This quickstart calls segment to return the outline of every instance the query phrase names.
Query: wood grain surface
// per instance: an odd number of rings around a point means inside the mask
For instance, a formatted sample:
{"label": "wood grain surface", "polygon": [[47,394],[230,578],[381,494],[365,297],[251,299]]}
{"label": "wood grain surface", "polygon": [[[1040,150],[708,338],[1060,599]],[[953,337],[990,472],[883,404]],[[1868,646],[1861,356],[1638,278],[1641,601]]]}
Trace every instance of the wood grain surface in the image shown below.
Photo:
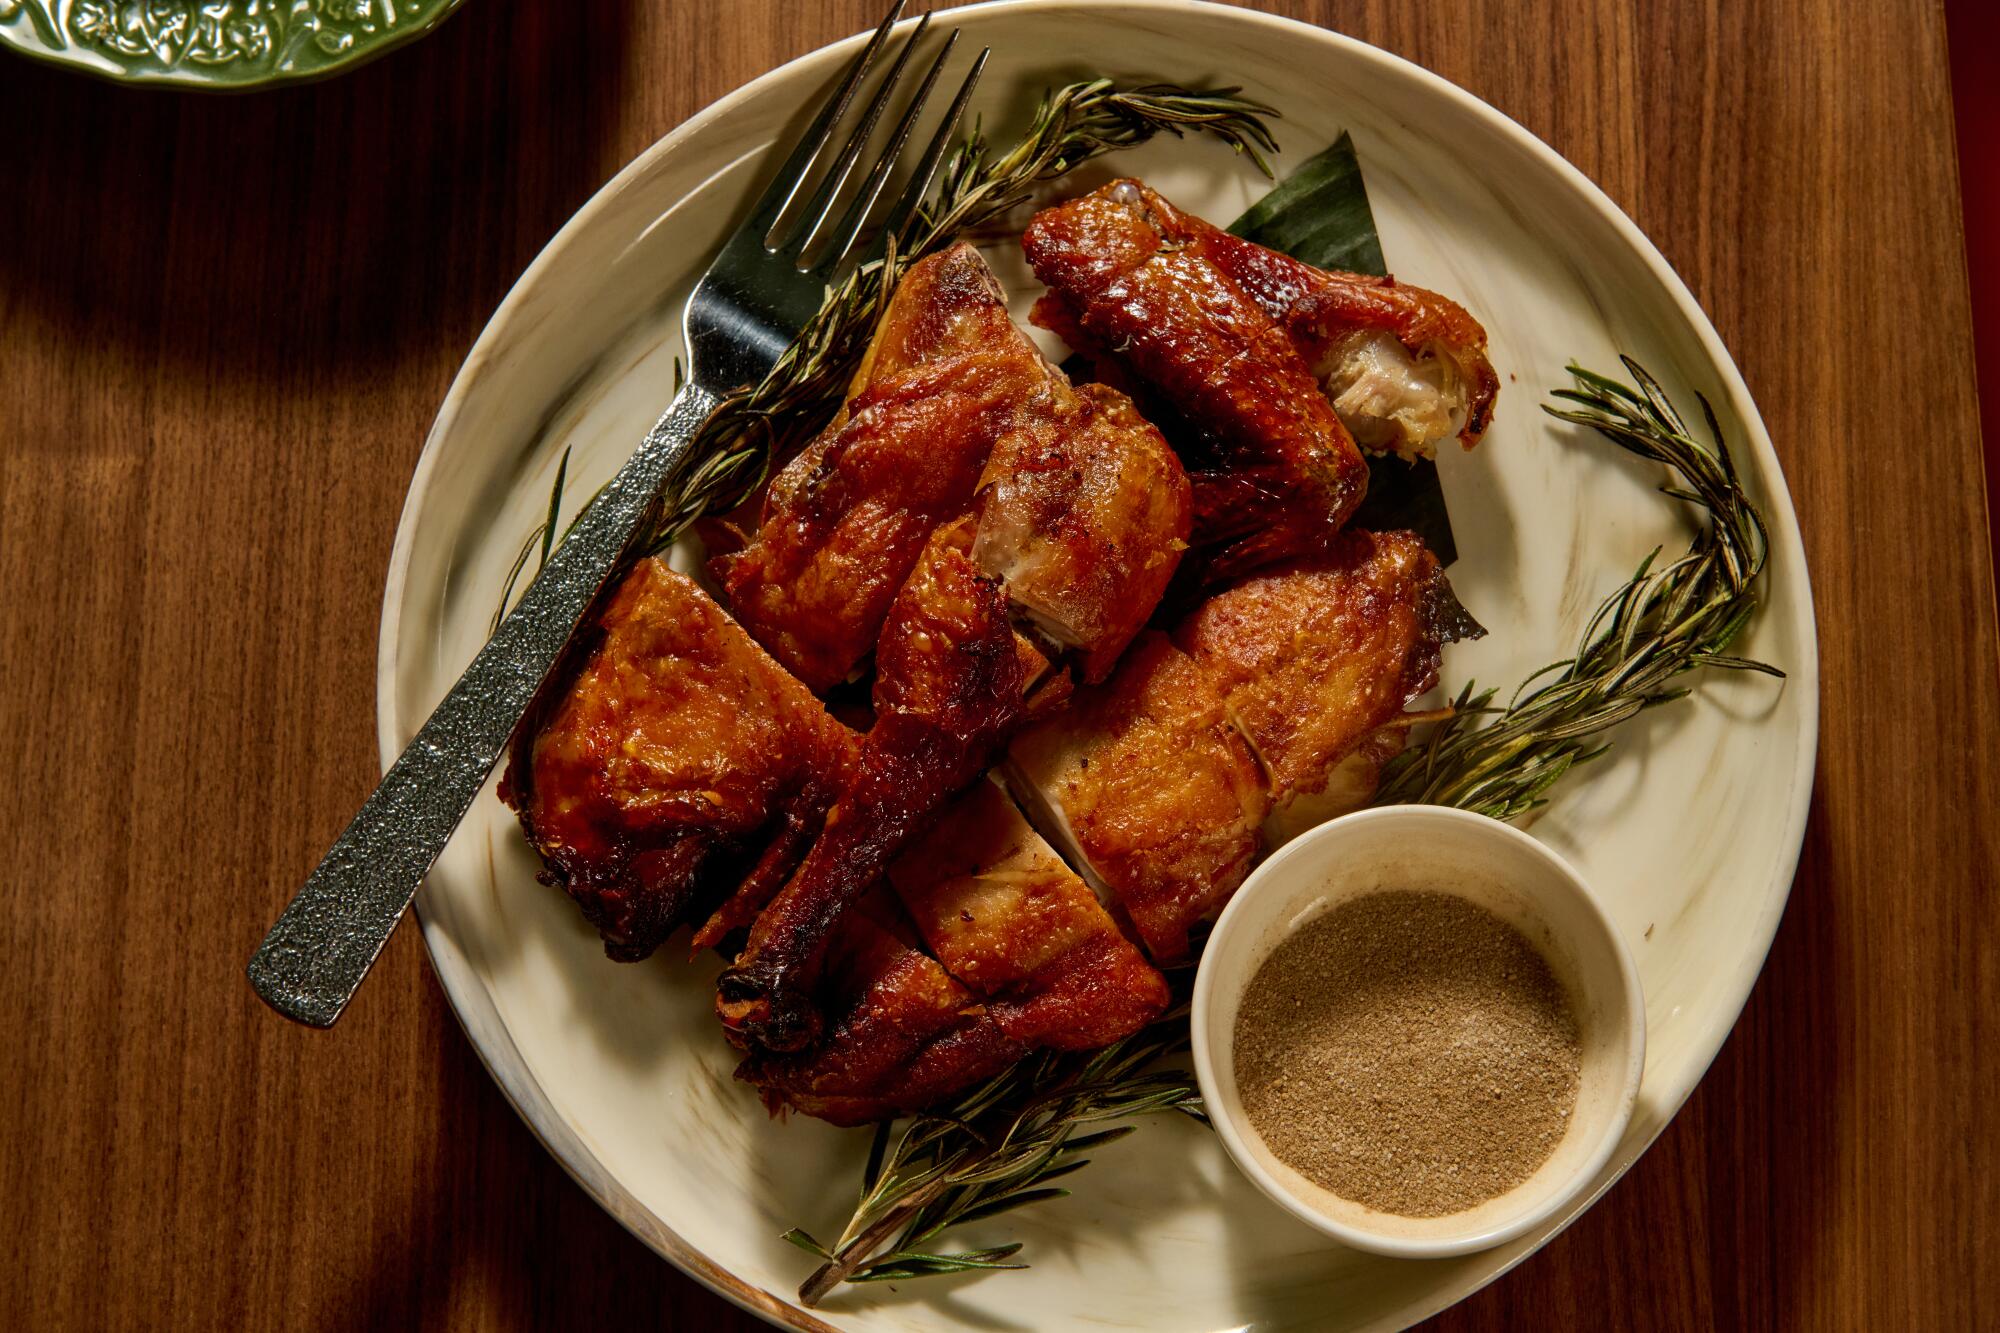
{"label": "wood grain surface", "polygon": [[[406,928],[337,1032],[292,1028],[253,999],[240,969],[271,918],[374,781],[373,672],[377,607],[401,497],[434,410],[477,331],[538,248],[621,164],[702,105],[777,63],[871,23],[880,0],[596,0],[586,5],[474,0],[438,34],[343,79],[246,99],[140,94],[0,59],[0,495],[0,844],[7,848],[0,985],[0,1326],[43,1329],[747,1327],[749,1320],[651,1256],[564,1177],[489,1083]],[[1531,1261],[1437,1321],[1441,1327],[1973,1327],[2000,1300],[1997,861],[2000,857],[2000,683],[1942,20],[1932,0],[1433,0],[1271,4],[1381,45],[1461,83],[1552,143],[1626,207],[1688,281],[1737,357],[1783,455],[1811,556],[1825,677],[1818,787],[1798,882],[1766,971],[1715,1067],[1661,1141],[1595,1210]]]}

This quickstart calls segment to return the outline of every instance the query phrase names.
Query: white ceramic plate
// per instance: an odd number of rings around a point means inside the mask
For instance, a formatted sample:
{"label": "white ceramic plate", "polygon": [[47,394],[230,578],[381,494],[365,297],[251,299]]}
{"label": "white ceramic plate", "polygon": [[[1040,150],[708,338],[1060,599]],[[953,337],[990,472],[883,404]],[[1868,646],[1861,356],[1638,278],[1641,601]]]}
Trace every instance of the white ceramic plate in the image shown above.
{"label": "white ceramic plate", "polygon": [[[1649,1064],[1631,1129],[1582,1207],[1627,1168],[1679,1107],[1725,1038],[1757,974],[1784,904],[1801,840],[1815,752],[1817,677],[1810,595],[1798,532],[1776,457],[1738,373],[1695,301],[1629,219],[1551,150],[1491,108],[1417,67],[1333,33],[1232,8],[1140,0],[1128,3],[986,5],[951,12],[972,45],[995,48],[975,109],[1008,138],[1043,87],[1094,72],[1199,85],[1237,84],[1284,110],[1282,168],[1352,131],[1392,269],[1462,300],[1485,323],[1503,383],[1497,423],[1481,450],[1442,463],[1462,552],[1452,578],[1491,637],[1447,651],[1445,680],[1508,683],[1566,651],[1591,608],[1655,545],[1687,537],[1646,470],[1542,416],[1536,405],[1570,357],[1604,368],[1628,351],[1679,393],[1709,394],[1772,525],[1769,600],[1743,650],[1787,668],[1789,680],[1728,676],[1619,735],[1615,756],[1569,782],[1534,830],[1589,876],[1639,962],[1648,1002]],[[662,1254],[745,1306],[799,1326],[868,1329],[1375,1327],[1405,1324],[1461,1298],[1540,1246],[1562,1221],[1497,1251],[1444,1262],[1400,1263],[1337,1248],[1257,1194],[1198,1125],[1161,1120],[1099,1157],[1070,1199],[1003,1219],[995,1238],[1024,1240],[1032,1270],[844,1291],[814,1315],[790,1304],[807,1258],[778,1238],[790,1225],[836,1231],[851,1204],[869,1135],[802,1120],[775,1124],[731,1074],[734,1061],[709,1012],[715,962],[614,965],[564,896],[536,884],[532,854],[490,791],[461,828],[418,901],[426,941],[449,996],[495,1078],[538,1135],[600,1203]],[[569,222],[513,289],[466,361],[433,428],[404,509],[384,601],[378,732],[386,764],[481,644],[512,555],[539,518],[562,446],[574,445],[570,493],[586,496],[609,475],[668,398],[679,306],[694,274],[758,184],[767,159],[855,51],[858,37],[797,60],[728,96],[646,151]],[[1181,205],[1225,223],[1266,188],[1250,166],[1210,140],[1163,141],[1084,173],[1079,183],[1140,174]],[[1034,288],[1014,249],[991,256],[1023,314]]]}

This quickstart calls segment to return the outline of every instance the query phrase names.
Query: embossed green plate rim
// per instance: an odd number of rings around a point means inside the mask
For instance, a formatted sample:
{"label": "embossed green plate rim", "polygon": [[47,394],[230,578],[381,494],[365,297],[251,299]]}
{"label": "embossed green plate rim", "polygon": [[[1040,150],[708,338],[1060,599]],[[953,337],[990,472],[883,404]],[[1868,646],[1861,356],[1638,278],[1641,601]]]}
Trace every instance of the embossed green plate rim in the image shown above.
{"label": "embossed green plate rim", "polygon": [[[306,0],[314,28],[294,27],[295,0],[31,0],[0,0],[0,47],[28,58],[121,85],[230,93],[307,83],[343,74],[431,32],[459,9],[465,0]],[[279,33],[261,53],[238,44],[235,54],[216,56],[220,44],[269,35],[274,25]],[[317,38],[329,30],[350,39],[346,48],[328,52]],[[157,54],[162,45],[172,53],[169,59]]]}

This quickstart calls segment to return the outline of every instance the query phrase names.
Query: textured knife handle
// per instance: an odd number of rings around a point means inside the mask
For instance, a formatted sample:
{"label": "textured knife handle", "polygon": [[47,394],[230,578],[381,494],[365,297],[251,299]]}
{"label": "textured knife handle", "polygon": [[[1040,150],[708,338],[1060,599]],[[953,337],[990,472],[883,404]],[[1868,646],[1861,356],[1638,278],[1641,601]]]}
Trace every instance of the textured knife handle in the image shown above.
{"label": "textured knife handle", "polygon": [[285,1016],[313,1026],[328,1027],[339,1017],[501,755],[581,619],[652,511],[664,482],[718,402],[716,396],[690,382],[606,489],[590,504],[517,605],[438,706],[277,921],[249,963],[248,976],[259,996]]}

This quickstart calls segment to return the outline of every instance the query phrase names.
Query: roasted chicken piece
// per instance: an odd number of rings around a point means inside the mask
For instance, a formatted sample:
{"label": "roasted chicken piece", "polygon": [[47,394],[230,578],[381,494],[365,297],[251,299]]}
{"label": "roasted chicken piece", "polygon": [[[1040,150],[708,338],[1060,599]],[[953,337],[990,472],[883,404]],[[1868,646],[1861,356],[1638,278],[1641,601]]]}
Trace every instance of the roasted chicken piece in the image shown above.
{"label": "roasted chicken piece", "polygon": [[1207,437],[1222,475],[1213,483],[1197,472],[1195,541],[1227,546],[1215,559],[1215,577],[1311,546],[1346,521],[1365,494],[1367,469],[1357,447],[1314,380],[1290,335],[1234,281],[1210,261],[1176,211],[1153,210],[1151,192],[1135,182],[1121,182],[1037,215],[1022,238],[1036,275],[1051,289],[1035,316],[1088,355],[1113,357]]}
{"label": "roasted chicken piece", "polygon": [[1163,436],[1116,390],[1094,384],[1074,390],[1062,381],[1046,412],[1034,413],[995,447],[980,487],[973,557],[986,572],[1000,578],[1015,609],[1055,645],[1077,650],[1085,680],[1103,680],[1164,593],[1185,548],[1191,521],[1191,492],[1184,470]]}
{"label": "roasted chicken piece", "polygon": [[717,1010],[735,1040],[779,1052],[801,1050],[821,1036],[821,1015],[813,998],[833,929],[850,906],[945,800],[974,781],[988,766],[1023,711],[1025,672],[1004,591],[969,556],[975,526],[968,517],[937,531],[890,610],[876,650],[875,722],[862,741],[848,788],[838,797],[799,869],[756,918],[744,951],[719,980]]}
{"label": "roasted chicken piece", "polygon": [[[575,678],[552,702],[542,724],[523,729],[500,790],[544,860],[543,881],[567,890],[602,934],[611,957],[632,961],[650,954],[696,905],[706,869],[743,871],[747,855],[766,843],[802,856],[804,838],[845,782],[859,742],[801,684],[776,664],[690,579],[649,558],[632,568],[599,614]],[[758,873],[783,879],[783,850],[759,863]]]}
{"label": "roasted chicken piece", "polygon": [[1469,448],[1486,429],[1499,381],[1485,355],[1485,332],[1462,308],[1433,292],[1363,275],[1323,272],[1227,233],[1176,208],[1138,181],[1124,180],[1036,215],[1023,238],[1028,260],[1051,292],[1036,307],[1036,319],[1120,378],[1154,392],[1202,438],[1188,444],[1216,454],[1213,471],[1196,475],[1196,542],[1226,544],[1215,557],[1210,577],[1223,579],[1267,561],[1318,549],[1353,513],[1366,489],[1366,469],[1355,443],[1412,456],[1432,453],[1438,440],[1455,432]]}
{"label": "roasted chicken piece", "polygon": [[1467,450],[1477,444],[1490,424],[1500,383],[1487,355],[1485,330],[1466,309],[1440,294],[1387,277],[1323,270],[1182,215],[1214,263],[1288,330],[1346,426],[1364,449],[1410,457],[1434,457],[1437,444],[1454,435]]}
{"label": "roasted chicken piece", "polygon": [[889,880],[933,955],[952,976],[985,1000],[987,1010],[1012,1040],[1066,1050],[1095,1049],[1129,1035],[1163,1012],[1170,998],[1165,980],[1119,929],[1093,892],[1034,830],[995,783],[982,780],[950,807],[933,830],[890,866]]}
{"label": "roasted chicken piece", "polygon": [[755,638],[816,692],[845,680],[873,648],[885,616],[933,530],[970,507],[994,442],[1052,395],[1052,369],[1009,318],[1003,294],[976,250],[961,244],[913,265],[896,288],[841,416],[772,480],[758,531],[742,549],[713,559],[709,567],[732,609]]}
{"label": "roasted chicken piece", "polygon": [[898,859],[889,872],[894,898],[877,889],[865,893],[834,929],[820,1001],[831,1022],[825,1039],[811,1051],[793,1055],[753,1054],[738,1076],[758,1085],[772,1109],[785,1105],[842,1125],[918,1111],[948,1099],[1035,1049],[1092,1050],[1130,1035],[1163,1012],[1170,998],[1166,981],[1123,935],[1091,891],[1027,824],[998,786],[982,780],[948,809],[934,829]]}
{"label": "roasted chicken piece", "polygon": [[1024,731],[1009,751],[1010,783],[1046,835],[1069,852],[1071,861],[1116,903],[1156,961],[1177,962],[1188,956],[1190,928],[1217,912],[1247,873],[1260,845],[1258,832],[1271,806],[1254,755],[1224,714],[1223,702],[1192,659],[1156,630],[1142,635],[1106,685],[1079,691],[1069,708]]}
{"label": "roasted chicken piece", "polygon": [[1069,710],[1027,728],[1009,748],[1009,782],[1043,828],[1125,913],[1156,960],[1184,957],[1191,929],[1220,910],[1262,846],[1291,835],[1306,814],[1319,819],[1366,802],[1382,764],[1400,749],[1408,705],[1436,683],[1441,643],[1480,632],[1453,599],[1435,559],[1412,534],[1350,531],[1323,556],[1245,580],[1193,609],[1172,635],[1147,634],[1104,687],[1080,692]]}
{"label": "roasted chicken piece", "polygon": [[922,950],[911,925],[893,897],[878,887],[836,923],[820,1000],[831,1019],[826,1038],[813,1049],[792,1054],[754,1053],[739,1066],[736,1077],[757,1085],[772,1112],[786,1106],[845,1127],[923,1110],[1020,1059],[1030,1047],[1009,1036],[995,1016],[982,1010],[975,996]]}
{"label": "roasted chicken piece", "polygon": [[1201,603],[1174,631],[1175,642],[1196,661],[1233,724],[1254,751],[1275,805],[1323,788],[1332,769],[1367,736],[1401,717],[1409,703],[1436,685],[1442,643],[1461,636],[1465,622],[1434,555],[1412,533],[1349,530],[1325,556],[1257,574]]}

